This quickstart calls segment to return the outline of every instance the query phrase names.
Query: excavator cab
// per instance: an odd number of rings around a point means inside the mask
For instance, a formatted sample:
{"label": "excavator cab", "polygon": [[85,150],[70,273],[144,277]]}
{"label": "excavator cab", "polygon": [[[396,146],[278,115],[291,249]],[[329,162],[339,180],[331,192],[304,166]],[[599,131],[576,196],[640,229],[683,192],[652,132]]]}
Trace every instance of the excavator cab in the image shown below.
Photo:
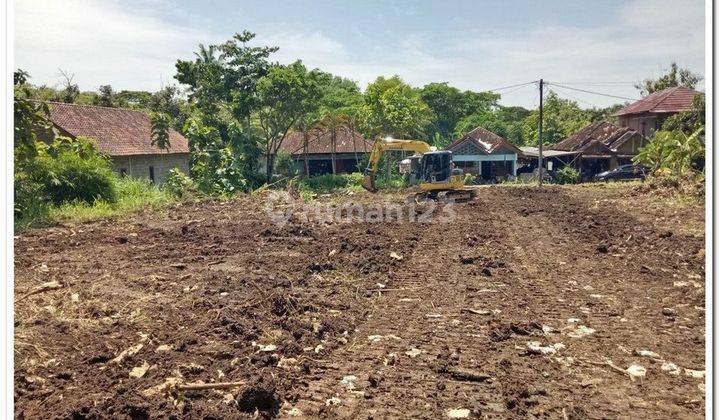
{"label": "excavator cab", "polygon": [[445,183],[450,182],[452,157],[452,153],[448,151],[436,151],[423,154],[421,159],[419,179],[426,183]]}

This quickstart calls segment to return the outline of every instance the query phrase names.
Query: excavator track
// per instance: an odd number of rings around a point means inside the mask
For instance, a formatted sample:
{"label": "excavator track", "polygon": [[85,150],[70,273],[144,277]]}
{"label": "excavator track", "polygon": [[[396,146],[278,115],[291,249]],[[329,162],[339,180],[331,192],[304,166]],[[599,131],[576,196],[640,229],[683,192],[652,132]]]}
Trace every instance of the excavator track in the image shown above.
{"label": "excavator track", "polygon": [[476,193],[474,189],[460,189],[456,190],[436,191],[425,191],[414,194],[414,200],[417,204],[429,201],[436,201],[444,203],[449,203],[451,202],[460,203],[472,201],[476,197]]}

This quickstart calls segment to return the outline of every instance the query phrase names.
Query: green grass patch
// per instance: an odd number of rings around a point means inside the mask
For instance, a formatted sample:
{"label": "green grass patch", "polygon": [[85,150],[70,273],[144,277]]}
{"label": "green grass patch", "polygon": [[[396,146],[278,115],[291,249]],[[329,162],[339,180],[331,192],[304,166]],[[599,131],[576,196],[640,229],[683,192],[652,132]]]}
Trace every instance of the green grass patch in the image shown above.
{"label": "green grass patch", "polygon": [[[305,202],[313,201],[318,194],[346,194],[350,192],[357,192],[363,189],[361,183],[363,178],[363,174],[359,172],[335,175],[331,174],[300,178],[297,180],[298,190],[301,197]],[[390,180],[386,180],[384,176],[380,175],[376,178],[376,185],[380,190],[388,188],[406,188],[407,184],[404,178],[400,176],[394,176]]]}
{"label": "green grass patch", "polygon": [[363,176],[361,173],[351,173],[349,174],[337,174],[339,175],[328,174],[316,176],[299,178],[297,182],[299,193],[302,199],[306,202],[312,201],[318,194],[345,193],[352,191],[358,191],[362,189],[361,183]]}
{"label": "green grass patch", "polygon": [[16,221],[15,231],[20,231],[30,228],[48,226],[62,222],[81,222],[119,216],[141,210],[145,208],[158,208],[179,200],[172,193],[153,184],[148,181],[128,178],[116,179],[116,201],[114,202],[98,199],[91,203],[79,200],[58,205],[51,205],[43,212],[37,212],[28,217]]}

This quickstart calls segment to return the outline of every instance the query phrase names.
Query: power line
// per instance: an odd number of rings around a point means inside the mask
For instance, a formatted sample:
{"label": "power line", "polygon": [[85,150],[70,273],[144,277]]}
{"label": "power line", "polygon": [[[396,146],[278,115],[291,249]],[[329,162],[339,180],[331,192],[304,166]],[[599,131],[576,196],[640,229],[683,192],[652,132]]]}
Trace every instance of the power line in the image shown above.
{"label": "power line", "polygon": [[538,82],[535,81],[531,81],[531,82],[522,83],[491,89],[484,90],[483,92],[493,92],[512,88],[517,87],[533,84]]}
{"label": "power line", "polygon": [[505,96],[509,95],[528,86],[529,86],[529,84],[525,84],[518,87],[510,91],[506,92],[505,92],[501,95]]}
{"label": "power line", "polygon": [[623,86],[633,86],[637,84],[636,82],[557,82],[555,83],[566,85],[573,85],[596,86],[616,86],[614,85]]}
{"label": "power line", "polygon": [[561,94],[570,98],[577,101],[593,107],[596,107],[596,105],[583,100],[573,95],[571,95],[564,90],[564,88],[561,88],[557,85],[553,85],[555,89],[560,89]]}
{"label": "power line", "polygon": [[622,96],[607,94],[604,93],[591,91],[583,89],[575,88],[567,86],[560,84],[547,82],[547,84],[555,86],[562,87],[566,89],[587,93],[603,96],[627,100],[636,101],[639,99],[635,98],[631,98]]}

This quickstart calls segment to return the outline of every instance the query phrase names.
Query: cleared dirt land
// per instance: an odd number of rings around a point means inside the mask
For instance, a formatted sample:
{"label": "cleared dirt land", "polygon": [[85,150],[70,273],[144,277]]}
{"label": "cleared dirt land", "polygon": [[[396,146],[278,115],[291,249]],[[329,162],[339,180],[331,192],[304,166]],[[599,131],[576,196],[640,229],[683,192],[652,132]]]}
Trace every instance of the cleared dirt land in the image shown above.
{"label": "cleared dirt land", "polygon": [[[142,213],[121,219],[31,231],[15,239],[15,407],[17,418],[170,417],[215,418],[244,416],[407,417],[437,418],[448,415],[479,417],[547,416],[553,418],[683,418],[703,416],[705,363],[704,212],[702,204],[638,193],[631,187],[598,186],[544,188],[482,187],[475,201],[454,206],[455,221],[443,223],[447,211],[437,208],[429,223],[362,222],[340,210],[344,223],[292,218],[282,226],[272,222],[265,211],[265,200],[259,197],[178,205],[157,213]],[[359,195],[320,199],[319,204],[402,202],[402,195]],[[232,389],[187,390],[183,384],[243,382]]]}

